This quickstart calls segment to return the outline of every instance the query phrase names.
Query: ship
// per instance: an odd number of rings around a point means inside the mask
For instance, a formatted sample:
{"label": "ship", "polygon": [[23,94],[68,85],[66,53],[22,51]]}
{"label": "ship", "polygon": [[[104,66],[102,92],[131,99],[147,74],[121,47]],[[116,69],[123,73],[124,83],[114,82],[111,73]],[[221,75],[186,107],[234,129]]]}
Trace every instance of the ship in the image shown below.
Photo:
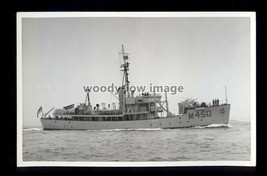
{"label": "ship", "polygon": [[[178,103],[178,111],[176,115],[169,111],[167,96],[167,92],[165,92],[165,100],[162,100],[162,95],[154,92],[146,92],[135,96],[133,91],[129,90],[129,54],[124,52],[124,48],[122,44],[122,50],[119,55],[122,55],[122,62],[120,66],[122,73],[123,71],[122,83],[117,92],[118,108],[114,102],[112,107],[106,108],[103,102],[101,106],[97,104],[93,107],[90,101],[90,92],[88,89],[84,89],[86,93],[86,98],[85,102],[78,105],[73,104],[63,107],[63,109],[55,109],[53,108],[46,113],[43,113],[42,106],[37,110],[37,117],[42,112],[42,116],[40,119],[42,126],[44,130],[98,130],[121,129],[152,129],[157,128],[162,129],[185,128],[199,126],[206,126],[214,124],[223,124],[227,125],[229,123],[230,105],[227,100],[227,94],[225,86],[226,102],[222,104],[220,104],[218,99],[213,99],[212,103],[198,102],[197,99],[187,99]],[[52,116],[48,115],[54,109]]]}

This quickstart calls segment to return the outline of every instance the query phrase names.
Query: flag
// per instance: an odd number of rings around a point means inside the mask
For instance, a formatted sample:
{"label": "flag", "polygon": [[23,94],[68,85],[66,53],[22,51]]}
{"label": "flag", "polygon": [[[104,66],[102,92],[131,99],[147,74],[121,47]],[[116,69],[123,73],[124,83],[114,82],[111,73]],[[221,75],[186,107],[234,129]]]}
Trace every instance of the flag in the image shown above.
{"label": "flag", "polygon": [[37,119],[39,114],[40,113],[42,112],[43,114],[42,106],[38,109],[37,114]]}

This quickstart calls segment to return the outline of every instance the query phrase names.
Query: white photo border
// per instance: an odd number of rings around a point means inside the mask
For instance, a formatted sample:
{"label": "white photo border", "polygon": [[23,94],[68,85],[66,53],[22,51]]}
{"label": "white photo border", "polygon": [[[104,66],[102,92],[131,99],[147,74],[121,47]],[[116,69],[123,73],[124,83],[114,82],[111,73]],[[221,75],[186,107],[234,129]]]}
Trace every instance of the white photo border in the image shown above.
{"label": "white photo border", "polygon": [[[51,167],[60,166],[85,167],[157,167],[180,166],[241,166],[256,167],[256,13],[254,12],[18,12],[17,15],[17,167],[42,167],[53,166]],[[78,18],[80,17],[149,17],[154,18],[161,17],[207,17],[250,17],[250,31],[251,41],[250,45],[251,53],[251,156],[250,161],[183,161],[171,162],[167,161],[159,162],[79,162],[74,161],[67,162],[45,161],[23,161],[23,151],[22,149],[23,145],[22,141],[23,125],[23,107],[22,98],[23,100],[22,91],[22,18]]]}

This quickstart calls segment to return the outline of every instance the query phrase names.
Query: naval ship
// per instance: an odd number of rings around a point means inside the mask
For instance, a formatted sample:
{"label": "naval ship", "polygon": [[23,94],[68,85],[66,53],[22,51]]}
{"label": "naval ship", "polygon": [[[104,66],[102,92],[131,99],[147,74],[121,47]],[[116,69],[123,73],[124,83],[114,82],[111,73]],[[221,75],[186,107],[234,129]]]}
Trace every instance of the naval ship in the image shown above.
{"label": "naval ship", "polygon": [[74,104],[63,107],[63,109],[55,109],[52,116],[47,116],[54,108],[46,113],[43,113],[42,106],[37,110],[37,118],[41,112],[43,116],[40,118],[42,126],[44,130],[94,130],[117,129],[132,129],[155,128],[167,129],[176,128],[181,128],[199,126],[205,126],[213,124],[229,124],[230,105],[227,101],[227,94],[225,88],[226,98],[226,103],[220,104],[218,99],[212,100],[212,104],[204,102],[200,103],[194,99],[186,99],[177,104],[179,109],[177,115],[175,115],[169,111],[167,96],[167,92],[165,92],[165,100],[161,100],[162,96],[154,92],[150,93],[147,92],[140,95],[134,96],[134,92],[129,91],[129,60],[129,54],[124,52],[123,44],[121,53],[123,61],[120,67],[123,74],[122,83],[117,92],[119,104],[118,109],[113,103],[113,108],[107,108],[102,104],[101,109],[99,104],[93,107],[91,104],[89,95],[90,91],[86,89],[86,99],[84,103],[81,103],[75,107]]}

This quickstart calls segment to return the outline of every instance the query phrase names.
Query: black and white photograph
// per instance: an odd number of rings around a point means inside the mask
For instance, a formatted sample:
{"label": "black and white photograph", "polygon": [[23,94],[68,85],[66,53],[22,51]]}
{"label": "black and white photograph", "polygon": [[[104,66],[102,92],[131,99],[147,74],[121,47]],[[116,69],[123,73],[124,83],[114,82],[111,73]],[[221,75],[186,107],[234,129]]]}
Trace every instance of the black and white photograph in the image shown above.
{"label": "black and white photograph", "polygon": [[40,166],[81,166],[85,167],[100,166],[206,166],[256,166],[256,20],[255,12],[17,12],[17,163],[17,167]]}

